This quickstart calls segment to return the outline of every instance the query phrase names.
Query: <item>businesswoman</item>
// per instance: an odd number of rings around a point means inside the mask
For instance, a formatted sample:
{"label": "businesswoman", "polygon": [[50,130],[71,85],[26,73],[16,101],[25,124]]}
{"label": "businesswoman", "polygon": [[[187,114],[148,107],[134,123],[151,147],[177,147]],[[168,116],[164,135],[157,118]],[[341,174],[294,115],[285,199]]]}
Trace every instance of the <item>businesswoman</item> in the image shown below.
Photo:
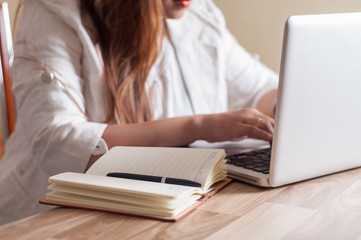
{"label": "businesswoman", "polygon": [[16,130],[6,143],[5,155],[0,163],[0,221],[6,222],[36,213],[44,209],[37,201],[45,196],[48,177],[64,171],[84,172],[95,160],[114,145],[169,146],[183,146],[200,139],[212,142],[238,139],[248,137],[270,141],[272,137],[273,119],[277,82],[277,76],[243,49],[226,29],[223,15],[210,0],[76,0],[25,0],[22,14],[15,38],[15,58],[13,64],[13,87],[17,108]]}

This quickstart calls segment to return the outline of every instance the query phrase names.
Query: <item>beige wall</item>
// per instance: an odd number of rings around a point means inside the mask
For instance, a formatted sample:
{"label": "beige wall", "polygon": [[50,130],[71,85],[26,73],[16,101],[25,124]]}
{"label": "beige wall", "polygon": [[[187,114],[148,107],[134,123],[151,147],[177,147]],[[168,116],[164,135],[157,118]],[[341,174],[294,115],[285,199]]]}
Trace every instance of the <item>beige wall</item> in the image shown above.
{"label": "beige wall", "polygon": [[[214,0],[216,4],[220,7],[225,15],[228,27],[242,45],[251,52],[257,53],[261,56],[261,60],[273,69],[278,72],[281,52],[283,29],[284,23],[288,16],[298,14],[330,13],[343,12],[350,12],[361,11],[361,0]],[[20,0],[7,0],[9,6],[11,22],[13,28],[15,13],[16,8]],[[2,3],[6,0],[0,0]]]}
{"label": "beige wall", "polygon": [[16,9],[20,0],[0,0],[1,4],[3,2],[7,2],[8,4],[10,15],[10,19],[11,27],[13,30],[15,15]]}
{"label": "beige wall", "polygon": [[279,72],[282,42],[283,30],[284,23],[288,16],[292,15],[301,14],[329,13],[350,12],[361,11],[361,0],[213,0],[222,10],[226,18],[227,24],[230,30],[244,47],[251,52],[257,53],[261,56],[261,60],[277,72]]}

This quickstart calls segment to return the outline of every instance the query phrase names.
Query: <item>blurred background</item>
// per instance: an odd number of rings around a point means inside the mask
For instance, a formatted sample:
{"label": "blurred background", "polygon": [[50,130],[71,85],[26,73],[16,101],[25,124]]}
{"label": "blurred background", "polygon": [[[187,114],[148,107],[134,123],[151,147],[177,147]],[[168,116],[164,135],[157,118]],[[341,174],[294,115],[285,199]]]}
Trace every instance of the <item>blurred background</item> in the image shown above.
{"label": "blurred background", "polygon": [[[284,21],[291,15],[329,13],[354,12],[361,11],[361,0],[213,0],[220,7],[224,14],[230,31],[234,34],[240,43],[250,52],[259,54],[263,62],[277,72],[279,72]],[[9,5],[11,22],[13,28],[16,7],[20,0],[7,0]]]}
{"label": "blurred background", "polygon": [[262,62],[271,67],[274,71],[279,72],[284,24],[287,18],[292,15],[310,14],[353,12],[361,11],[361,0],[213,0],[220,7],[224,14],[227,22],[228,27],[242,45],[250,52],[259,54]]}

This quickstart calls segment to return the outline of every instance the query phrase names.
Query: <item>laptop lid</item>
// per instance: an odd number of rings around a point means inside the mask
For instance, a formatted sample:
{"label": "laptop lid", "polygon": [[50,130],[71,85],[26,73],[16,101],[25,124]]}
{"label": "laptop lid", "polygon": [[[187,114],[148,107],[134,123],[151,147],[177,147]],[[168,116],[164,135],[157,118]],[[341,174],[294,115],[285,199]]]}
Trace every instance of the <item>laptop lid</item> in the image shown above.
{"label": "laptop lid", "polygon": [[270,186],[278,186],[324,175],[361,166],[361,25],[361,13],[345,13],[343,14],[335,14],[292,16],[287,21],[285,26],[281,65],[274,138],[273,142],[270,172]]}

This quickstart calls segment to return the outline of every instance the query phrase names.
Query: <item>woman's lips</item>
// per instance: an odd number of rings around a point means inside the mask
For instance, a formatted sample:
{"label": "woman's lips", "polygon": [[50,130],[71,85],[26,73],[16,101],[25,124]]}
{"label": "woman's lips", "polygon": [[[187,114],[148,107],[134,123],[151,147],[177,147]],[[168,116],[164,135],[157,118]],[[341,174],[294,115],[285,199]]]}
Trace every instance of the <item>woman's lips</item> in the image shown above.
{"label": "woman's lips", "polygon": [[190,6],[191,2],[191,0],[175,0],[176,3],[186,8]]}

